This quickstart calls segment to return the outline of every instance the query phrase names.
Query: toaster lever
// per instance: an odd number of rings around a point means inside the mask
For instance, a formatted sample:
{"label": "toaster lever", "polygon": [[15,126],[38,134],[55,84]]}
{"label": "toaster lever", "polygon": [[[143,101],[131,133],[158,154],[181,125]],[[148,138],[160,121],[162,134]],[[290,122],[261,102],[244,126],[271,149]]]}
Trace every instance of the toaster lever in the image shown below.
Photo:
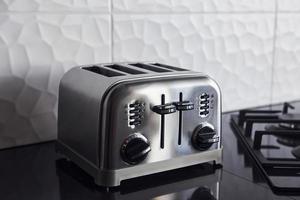
{"label": "toaster lever", "polygon": [[194,109],[194,104],[192,102],[188,101],[181,101],[177,102],[172,103],[175,105],[177,110],[179,111],[183,111],[192,110]]}
{"label": "toaster lever", "polygon": [[170,103],[166,104],[165,101],[165,96],[163,93],[161,96],[161,105],[156,105],[152,107],[152,111],[160,115],[161,115],[161,137],[160,146],[163,150],[164,146],[164,144],[165,120],[165,116],[166,114],[170,114],[176,112],[176,106]]}
{"label": "toaster lever", "polygon": [[176,106],[173,106],[175,105],[168,103],[170,104],[158,105],[152,107],[153,112],[154,112],[161,115],[170,114],[176,112]]}
{"label": "toaster lever", "polygon": [[181,145],[182,133],[182,112],[184,111],[193,110],[194,108],[194,104],[192,102],[188,101],[183,101],[183,95],[181,91],[179,94],[179,101],[177,102],[173,102],[173,106],[174,104],[176,108],[179,112],[179,119],[178,136],[178,145]]}

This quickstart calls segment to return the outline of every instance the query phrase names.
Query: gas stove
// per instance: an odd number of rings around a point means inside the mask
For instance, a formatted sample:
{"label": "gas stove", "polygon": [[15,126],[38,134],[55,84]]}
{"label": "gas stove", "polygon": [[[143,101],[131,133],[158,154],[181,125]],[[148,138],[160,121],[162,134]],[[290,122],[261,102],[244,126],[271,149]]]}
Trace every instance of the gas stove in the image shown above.
{"label": "gas stove", "polygon": [[283,109],[273,110],[249,109],[242,110],[237,114],[231,115],[231,120],[230,124],[234,132],[241,144],[254,162],[257,167],[274,193],[279,194],[300,194],[300,113],[290,112],[291,109],[294,109],[294,106],[288,103],[283,103]]}

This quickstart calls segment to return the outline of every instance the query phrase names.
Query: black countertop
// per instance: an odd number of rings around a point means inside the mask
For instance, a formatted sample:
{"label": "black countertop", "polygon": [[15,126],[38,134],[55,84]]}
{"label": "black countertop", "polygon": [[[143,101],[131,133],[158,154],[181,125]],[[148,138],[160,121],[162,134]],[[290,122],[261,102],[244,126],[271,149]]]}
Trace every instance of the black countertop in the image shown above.
{"label": "black countertop", "polygon": [[[273,193],[265,182],[260,174],[252,164],[252,161],[246,157],[243,151],[231,129],[229,123],[231,113],[223,114],[222,138],[224,147],[223,160],[223,168],[219,169],[214,169],[208,164],[194,166],[183,169],[132,180],[127,182],[121,187],[108,192],[103,188],[96,186],[91,178],[72,163],[62,158],[55,153],[55,143],[51,142],[23,147],[9,149],[0,151],[0,200],[41,200],[65,200],[73,199],[77,200],[108,199],[132,199],[178,200],[183,199],[189,200],[200,199],[241,199],[245,200],[250,199],[300,199],[300,197],[294,196],[280,196]],[[298,107],[300,110],[300,103],[297,103]]]}

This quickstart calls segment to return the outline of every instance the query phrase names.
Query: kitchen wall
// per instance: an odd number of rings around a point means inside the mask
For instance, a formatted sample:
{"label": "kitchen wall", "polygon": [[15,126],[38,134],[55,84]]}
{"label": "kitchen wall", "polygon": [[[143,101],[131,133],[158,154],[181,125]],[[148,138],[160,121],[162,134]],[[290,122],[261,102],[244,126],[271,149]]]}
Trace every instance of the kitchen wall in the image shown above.
{"label": "kitchen wall", "polygon": [[218,81],[223,93],[223,111],[227,111],[285,101],[300,99],[300,66],[296,66],[300,63],[300,1],[294,0],[135,0],[1,0],[0,6],[0,148],[4,148],[56,139],[57,99],[59,81],[64,72],[77,65],[103,62],[120,61],[157,61],[204,72]]}

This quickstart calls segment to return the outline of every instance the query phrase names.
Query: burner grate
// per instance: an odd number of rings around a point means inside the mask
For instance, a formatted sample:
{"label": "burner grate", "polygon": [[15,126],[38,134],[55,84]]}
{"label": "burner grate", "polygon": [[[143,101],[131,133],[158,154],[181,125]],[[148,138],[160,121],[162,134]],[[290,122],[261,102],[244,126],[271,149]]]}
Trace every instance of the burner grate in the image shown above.
{"label": "burner grate", "polygon": [[264,130],[256,130],[254,125],[271,124],[300,124],[300,118],[291,118],[293,117],[286,118],[282,116],[289,114],[287,112],[288,108],[293,108],[290,104],[285,103],[284,106],[283,111],[279,110],[242,110],[237,114],[231,115],[231,126],[240,141],[254,161],[257,166],[261,171],[274,193],[281,194],[289,193],[291,195],[295,194],[300,195],[300,185],[289,186],[291,185],[286,186],[278,185],[272,180],[272,176],[299,177],[300,171],[300,159],[284,157],[282,158],[268,157],[263,154],[261,150],[267,149],[271,149],[275,151],[281,151],[280,143],[275,145],[266,145],[262,144],[264,137],[272,136],[286,138],[300,138],[300,130],[294,129],[282,129],[278,130],[274,129]]}

